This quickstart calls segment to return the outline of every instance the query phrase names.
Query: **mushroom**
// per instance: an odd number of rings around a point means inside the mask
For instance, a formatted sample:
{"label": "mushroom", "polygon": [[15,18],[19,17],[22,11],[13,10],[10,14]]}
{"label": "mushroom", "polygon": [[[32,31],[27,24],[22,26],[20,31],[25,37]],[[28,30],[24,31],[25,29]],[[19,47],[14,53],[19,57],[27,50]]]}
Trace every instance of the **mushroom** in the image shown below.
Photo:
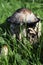
{"label": "mushroom", "polygon": [[[20,25],[22,26],[22,25],[24,25],[24,28],[23,28],[22,33],[25,30],[25,33],[23,34],[26,37],[28,33],[27,33],[27,30],[29,28],[30,31],[30,33],[33,33],[36,34],[36,32],[35,32],[36,31],[31,28],[32,26],[34,26],[34,23],[36,25],[36,23],[38,23],[41,20],[35,16],[35,14],[32,11],[26,8],[21,8],[15,11],[15,13],[12,14],[13,15],[7,18],[7,22],[10,23],[10,29],[13,35],[16,35],[17,38],[21,39],[22,34],[20,34]],[[27,25],[27,27],[25,25]],[[11,26],[13,26],[11,27]],[[28,25],[27,24],[28,24]],[[30,27],[30,28],[29,27]],[[16,32],[15,32],[16,31]],[[14,36],[15,37],[15,36]]]}
{"label": "mushroom", "polygon": [[7,45],[3,45],[1,49],[1,55],[3,55],[7,56],[8,54],[8,49]]}

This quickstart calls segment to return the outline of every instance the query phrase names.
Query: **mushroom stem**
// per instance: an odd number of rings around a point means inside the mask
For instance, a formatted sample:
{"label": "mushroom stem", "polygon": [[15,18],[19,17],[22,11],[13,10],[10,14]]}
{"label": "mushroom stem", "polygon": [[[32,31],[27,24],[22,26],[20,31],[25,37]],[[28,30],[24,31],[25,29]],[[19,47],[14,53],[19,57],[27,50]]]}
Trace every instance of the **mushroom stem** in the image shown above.
{"label": "mushroom stem", "polygon": [[36,31],[32,28],[28,28],[28,29],[30,32],[30,34],[35,34],[36,36]]}

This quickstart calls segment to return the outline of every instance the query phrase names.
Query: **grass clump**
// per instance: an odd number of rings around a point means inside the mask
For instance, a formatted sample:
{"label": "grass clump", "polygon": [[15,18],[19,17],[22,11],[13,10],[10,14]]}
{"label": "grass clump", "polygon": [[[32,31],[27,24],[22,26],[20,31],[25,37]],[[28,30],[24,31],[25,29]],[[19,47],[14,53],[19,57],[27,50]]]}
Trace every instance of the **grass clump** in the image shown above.
{"label": "grass clump", "polygon": [[[21,1],[21,0],[0,0],[0,50],[1,50],[1,48],[3,45],[7,45],[8,46],[8,55],[6,56],[0,54],[0,65],[43,65],[43,28],[42,28],[42,35],[39,41],[37,44],[33,46],[29,43],[29,41],[24,38],[23,38],[24,43],[20,41],[18,41],[18,43],[17,43],[16,38],[13,39],[13,37],[12,36],[11,33],[9,32],[9,29],[7,28],[5,26],[6,26],[6,24],[3,24],[4,22],[7,22],[5,21],[7,17],[11,16],[13,14],[13,12],[15,12],[15,10],[17,10],[18,8],[25,7],[32,10],[33,12],[36,13],[40,18],[43,19],[43,5],[41,4],[41,2],[38,3],[38,2],[33,3],[32,1],[31,2],[27,0],[27,1],[25,0],[25,1]],[[42,21],[42,27],[43,27],[43,21]],[[5,25],[4,27],[3,25]],[[37,1],[40,1],[40,0]],[[37,6],[36,5],[37,5]],[[2,24],[3,24],[3,25]],[[6,29],[5,28],[6,28]],[[1,51],[0,52],[1,52]]]}

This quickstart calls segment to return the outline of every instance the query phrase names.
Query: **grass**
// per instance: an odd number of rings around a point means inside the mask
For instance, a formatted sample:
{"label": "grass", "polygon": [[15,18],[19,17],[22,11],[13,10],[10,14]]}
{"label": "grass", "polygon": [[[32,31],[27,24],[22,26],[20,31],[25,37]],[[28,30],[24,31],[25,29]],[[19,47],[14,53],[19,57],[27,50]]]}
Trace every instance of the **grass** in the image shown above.
{"label": "grass", "polygon": [[[7,17],[11,16],[18,8],[25,7],[32,10],[34,13],[37,14],[40,18],[43,19],[43,4],[40,3],[29,3],[29,2],[22,2],[21,0],[7,0],[5,1],[5,0],[0,0],[0,49],[4,44],[8,46],[8,51],[9,53],[8,53],[8,56],[0,55],[0,65],[43,65],[43,28],[42,28],[42,35],[38,43],[38,44],[35,45],[35,46],[32,46],[29,42],[29,41],[24,38],[24,44],[23,43],[19,41],[19,43],[17,43],[16,38],[14,39],[12,37],[11,33],[9,32],[9,29],[7,28],[7,31],[3,25],[5,25],[6,26],[6,24],[3,24],[4,22],[6,22]],[[42,21],[42,27],[43,27],[43,21]],[[38,5],[36,6],[36,5]],[[2,24],[3,24],[3,25]],[[2,25],[2,26],[1,26]],[[1,49],[0,50],[1,50]]]}

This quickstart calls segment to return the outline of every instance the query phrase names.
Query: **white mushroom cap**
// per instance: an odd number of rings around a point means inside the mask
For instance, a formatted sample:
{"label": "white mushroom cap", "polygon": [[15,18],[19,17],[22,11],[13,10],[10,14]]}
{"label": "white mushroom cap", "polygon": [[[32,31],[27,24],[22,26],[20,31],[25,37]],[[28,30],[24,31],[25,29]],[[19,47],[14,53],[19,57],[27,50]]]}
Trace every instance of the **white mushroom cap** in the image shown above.
{"label": "white mushroom cap", "polygon": [[32,12],[29,10],[25,8],[20,8],[22,9],[18,9],[12,16],[8,18],[8,22],[9,21],[12,23],[34,23],[39,21],[40,19],[36,17],[33,13],[34,12]]}
{"label": "white mushroom cap", "polygon": [[1,54],[7,56],[8,54],[8,48],[5,44],[1,49]]}

